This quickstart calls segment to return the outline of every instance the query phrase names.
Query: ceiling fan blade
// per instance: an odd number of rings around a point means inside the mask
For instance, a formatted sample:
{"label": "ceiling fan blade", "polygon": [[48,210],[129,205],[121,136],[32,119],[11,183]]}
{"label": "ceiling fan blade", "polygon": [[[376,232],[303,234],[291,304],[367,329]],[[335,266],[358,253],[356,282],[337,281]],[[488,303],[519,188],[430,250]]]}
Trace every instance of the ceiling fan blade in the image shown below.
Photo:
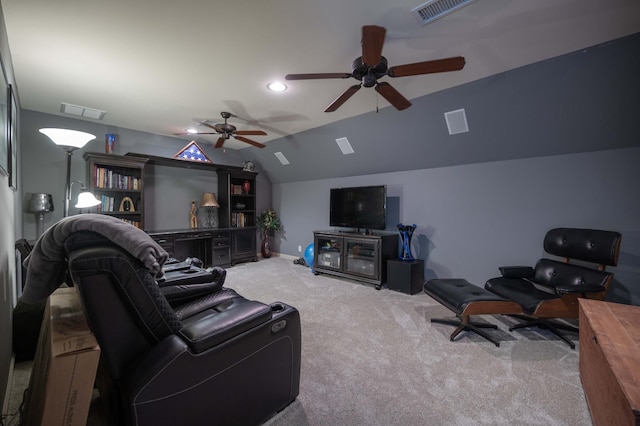
{"label": "ceiling fan blade", "polygon": [[244,137],[235,135],[232,135],[234,138],[241,141],[249,144],[256,147],[260,148],[264,148],[267,146],[263,144]]}
{"label": "ceiling fan blade", "polygon": [[384,82],[379,83],[375,86],[375,90],[379,93],[390,103],[398,110],[403,110],[411,106],[411,102],[407,100],[407,99],[388,83]]}
{"label": "ceiling fan blade", "polygon": [[267,133],[261,130],[239,130],[234,133],[237,135],[248,135],[246,136],[252,135],[256,135],[254,136],[261,135],[267,135]]}
{"label": "ceiling fan blade", "polygon": [[354,85],[349,88],[341,95],[330,104],[324,112],[333,112],[335,111],[360,89],[361,85]]}
{"label": "ceiling fan blade", "polygon": [[370,66],[375,66],[380,62],[384,41],[386,33],[386,29],[383,27],[372,25],[368,25],[362,27],[362,60],[365,65]]}
{"label": "ceiling fan blade", "polygon": [[215,125],[210,124],[206,121],[198,121],[199,124],[203,125],[212,129],[216,130]]}
{"label": "ceiling fan blade", "polygon": [[318,79],[323,79],[348,78],[353,76],[349,73],[310,73],[308,74],[288,74],[285,76],[285,80],[297,80]]}
{"label": "ceiling fan blade", "polygon": [[387,75],[391,77],[400,77],[443,72],[454,71],[462,69],[465,65],[465,61],[464,57],[460,56],[458,57],[454,57],[442,59],[390,67],[387,72]]}
{"label": "ceiling fan blade", "polygon": [[219,148],[222,147],[225,141],[225,138],[221,136],[222,137],[219,137],[215,145],[215,148]]}

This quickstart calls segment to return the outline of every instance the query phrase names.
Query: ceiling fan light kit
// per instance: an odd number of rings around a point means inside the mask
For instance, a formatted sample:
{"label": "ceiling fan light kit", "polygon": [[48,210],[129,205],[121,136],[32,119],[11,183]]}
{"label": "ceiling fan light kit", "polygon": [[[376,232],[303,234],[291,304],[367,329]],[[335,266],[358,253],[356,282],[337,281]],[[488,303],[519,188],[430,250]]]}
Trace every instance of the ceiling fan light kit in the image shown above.
{"label": "ceiling fan light kit", "polygon": [[465,64],[465,59],[461,56],[388,67],[388,61],[382,54],[383,45],[386,34],[386,29],[382,27],[373,25],[362,26],[362,55],[353,61],[351,67],[351,73],[323,73],[301,74],[289,74],[285,76],[285,80],[330,79],[351,77],[360,81],[360,84],[351,86],[325,109],[325,112],[334,112],[341,106],[362,87],[375,87],[376,91],[398,110],[403,110],[411,106],[411,102],[388,83],[377,80],[385,76],[393,78],[461,70]]}
{"label": "ceiling fan light kit", "polygon": [[[245,137],[246,136],[264,136],[268,134],[261,130],[237,130],[236,126],[228,123],[227,120],[233,115],[228,112],[221,112],[221,115],[224,120],[224,123],[211,124],[208,120],[197,121],[202,125],[214,130],[216,132],[202,132],[196,131],[195,133],[203,135],[210,135],[215,134],[219,135],[214,148],[219,148],[223,146],[226,140],[229,140],[230,137],[258,148],[264,148],[266,145]],[[192,134],[192,130],[187,130],[187,134]],[[174,134],[177,135],[184,135],[184,133]]]}

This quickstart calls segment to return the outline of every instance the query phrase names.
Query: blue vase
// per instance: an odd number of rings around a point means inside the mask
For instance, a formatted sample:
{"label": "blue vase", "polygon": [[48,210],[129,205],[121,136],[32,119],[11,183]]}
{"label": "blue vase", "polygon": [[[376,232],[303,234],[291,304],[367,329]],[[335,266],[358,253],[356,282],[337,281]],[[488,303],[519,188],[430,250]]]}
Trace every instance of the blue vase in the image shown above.
{"label": "blue vase", "polygon": [[397,227],[400,233],[402,240],[402,252],[399,259],[405,261],[411,261],[415,260],[411,252],[411,241],[413,233],[416,228],[416,224],[410,225],[406,225],[398,224]]}

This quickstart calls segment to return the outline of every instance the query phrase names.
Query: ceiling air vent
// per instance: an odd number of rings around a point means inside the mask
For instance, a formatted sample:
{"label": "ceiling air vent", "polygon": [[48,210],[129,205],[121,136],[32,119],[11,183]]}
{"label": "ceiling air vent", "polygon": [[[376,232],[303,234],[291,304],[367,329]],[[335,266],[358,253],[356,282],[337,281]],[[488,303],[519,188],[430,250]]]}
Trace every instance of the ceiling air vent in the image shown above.
{"label": "ceiling air vent", "polygon": [[478,0],[430,0],[415,8],[411,11],[422,24],[422,25],[426,25],[461,8],[466,6]]}
{"label": "ceiling air vent", "polygon": [[99,110],[82,106],[75,105],[63,102],[62,101],[60,111],[67,114],[79,116],[98,120],[102,120],[107,112],[105,111]]}

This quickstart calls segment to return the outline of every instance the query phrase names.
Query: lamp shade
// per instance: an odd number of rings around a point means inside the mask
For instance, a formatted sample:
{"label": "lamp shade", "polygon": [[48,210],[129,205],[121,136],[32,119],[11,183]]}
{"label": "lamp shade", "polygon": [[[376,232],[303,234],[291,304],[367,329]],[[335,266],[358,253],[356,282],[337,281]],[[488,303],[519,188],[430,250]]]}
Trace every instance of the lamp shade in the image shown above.
{"label": "lamp shade", "polygon": [[96,206],[102,203],[92,193],[85,188],[83,188],[78,196],[78,201],[75,207],[78,208],[88,208]]}
{"label": "lamp shade", "polygon": [[38,130],[49,137],[56,145],[73,147],[74,148],[82,148],[91,140],[95,139],[95,135],[80,131],[67,129],[53,128],[43,128]]}
{"label": "lamp shade", "polygon": [[209,192],[205,192],[203,195],[200,205],[200,207],[220,207],[219,203],[218,202],[214,193]]}
{"label": "lamp shade", "polygon": [[35,194],[32,194],[30,201],[29,207],[29,211],[33,213],[50,212],[54,210],[54,208],[51,194],[39,193]]}

